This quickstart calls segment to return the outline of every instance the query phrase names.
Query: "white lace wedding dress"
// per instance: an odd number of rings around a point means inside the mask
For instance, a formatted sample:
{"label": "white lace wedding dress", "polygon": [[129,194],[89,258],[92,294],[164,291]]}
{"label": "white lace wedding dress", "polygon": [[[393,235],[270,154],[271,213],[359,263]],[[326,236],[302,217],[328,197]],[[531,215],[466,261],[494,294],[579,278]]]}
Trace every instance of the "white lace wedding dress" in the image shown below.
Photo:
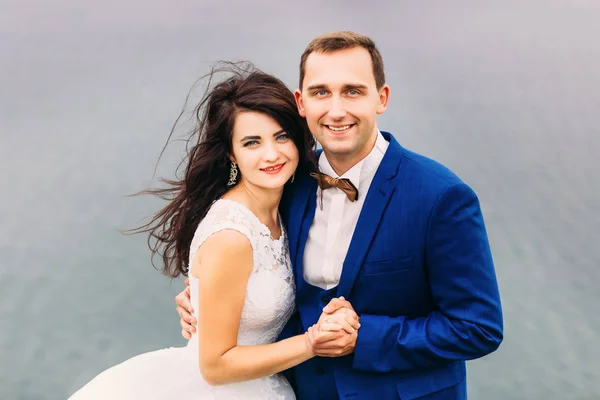
{"label": "white lace wedding dress", "polygon": [[[72,396],[73,400],[93,399],[112,400],[214,399],[218,400],[249,399],[272,399],[283,400],[296,399],[293,390],[283,376],[275,375],[249,381],[210,387],[203,379],[198,366],[198,338],[194,334],[187,346],[182,348],[169,348],[139,355],[109,369],[100,374]],[[222,199],[215,202],[196,230],[190,249],[190,264],[195,253],[205,240],[214,233],[226,229],[233,229],[249,237],[253,250],[254,266],[248,282],[247,292],[239,327],[238,346],[274,343],[294,310],[295,288],[284,229],[278,241],[273,239],[268,228],[246,207],[236,202]],[[190,275],[191,298],[193,305],[198,302],[197,279]]]}

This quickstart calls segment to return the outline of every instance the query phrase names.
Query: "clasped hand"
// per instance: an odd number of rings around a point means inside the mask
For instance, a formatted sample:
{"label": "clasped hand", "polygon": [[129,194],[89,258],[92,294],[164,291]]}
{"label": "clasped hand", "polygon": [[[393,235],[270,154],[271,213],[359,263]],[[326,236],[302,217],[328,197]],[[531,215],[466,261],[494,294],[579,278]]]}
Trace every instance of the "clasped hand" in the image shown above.
{"label": "clasped hand", "polygon": [[324,357],[340,357],[354,352],[360,326],[359,318],[352,306],[344,297],[332,299],[329,304],[325,307],[317,323],[309,328],[305,335],[309,349],[314,355]]}
{"label": "clasped hand", "polygon": [[[338,357],[352,353],[355,348],[360,326],[359,319],[351,304],[343,297],[332,299],[324,309],[317,323],[309,328],[305,335],[307,346],[309,350],[313,355],[325,357]],[[196,329],[196,318],[192,315],[193,309],[190,300],[189,280],[185,279],[186,288],[176,297],[177,311],[181,318],[182,336],[189,340]]]}

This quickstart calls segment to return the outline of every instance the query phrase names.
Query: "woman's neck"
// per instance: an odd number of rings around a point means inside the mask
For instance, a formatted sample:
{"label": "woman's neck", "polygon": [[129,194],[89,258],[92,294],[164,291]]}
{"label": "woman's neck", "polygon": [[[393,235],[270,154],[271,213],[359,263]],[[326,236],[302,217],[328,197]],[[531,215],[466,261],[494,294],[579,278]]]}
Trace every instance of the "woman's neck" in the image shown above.
{"label": "woman's neck", "polygon": [[264,225],[270,226],[279,224],[278,217],[278,211],[279,205],[283,192],[283,188],[279,189],[268,189],[262,188],[249,184],[243,180],[222,197],[224,198],[237,201],[243,204],[253,212]]}

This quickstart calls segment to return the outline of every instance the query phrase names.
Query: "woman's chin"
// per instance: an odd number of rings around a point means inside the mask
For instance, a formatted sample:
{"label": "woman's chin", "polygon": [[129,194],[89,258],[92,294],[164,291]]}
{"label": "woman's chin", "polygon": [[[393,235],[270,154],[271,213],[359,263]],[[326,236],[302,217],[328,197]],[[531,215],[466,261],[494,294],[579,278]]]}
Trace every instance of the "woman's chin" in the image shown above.
{"label": "woman's chin", "polygon": [[291,179],[291,177],[288,177],[290,178],[284,180],[283,178],[279,179],[276,179],[262,180],[259,182],[253,182],[253,185],[261,189],[266,190],[282,190],[287,181]]}

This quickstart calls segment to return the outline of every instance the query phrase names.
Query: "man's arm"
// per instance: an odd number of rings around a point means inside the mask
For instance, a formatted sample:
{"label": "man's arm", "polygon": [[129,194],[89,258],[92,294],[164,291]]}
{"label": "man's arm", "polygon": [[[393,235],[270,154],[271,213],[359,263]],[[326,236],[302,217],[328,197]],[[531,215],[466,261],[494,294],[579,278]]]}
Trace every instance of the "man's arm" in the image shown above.
{"label": "man's arm", "polygon": [[440,196],[432,211],[426,241],[426,266],[431,290],[437,309],[426,317],[410,319],[402,316],[396,317],[361,314],[361,326],[356,345],[353,366],[357,370],[373,372],[406,371],[455,361],[479,358],[496,350],[503,339],[503,324],[500,299],[491,253],[482,215],[476,194],[465,184],[460,183],[450,187]]}
{"label": "man's arm", "polygon": [[192,314],[194,312],[190,297],[190,287],[189,278],[185,278],[185,289],[175,297],[176,306],[177,304],[176,310],[180,317],[180,323],[182,330],[181,334],[185,339],[190,340],[192,336],[192,333],[196,333],[196,326],[197,322],[195,318]]}

